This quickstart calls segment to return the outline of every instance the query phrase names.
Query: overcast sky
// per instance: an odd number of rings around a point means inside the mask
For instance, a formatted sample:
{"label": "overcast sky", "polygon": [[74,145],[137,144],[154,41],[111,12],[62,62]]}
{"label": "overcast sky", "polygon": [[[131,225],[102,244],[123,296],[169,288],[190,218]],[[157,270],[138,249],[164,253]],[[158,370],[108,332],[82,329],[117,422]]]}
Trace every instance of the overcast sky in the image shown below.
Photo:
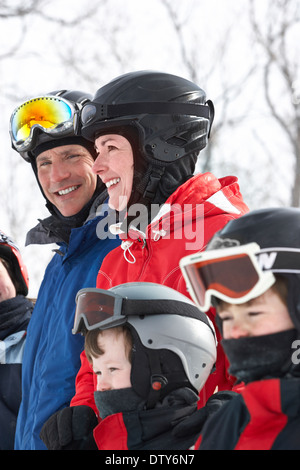
{"label": "overcast sky", "polygon": [[[92,93],[105,83],[121,73],[143,69],[154,69],[189,77],[187,68],[183,66],[179,44],[165,9],[159,0],[50,0],[43,3],[42,13],[48,16],[48,21],[37,14],[11,19],[0,19],[0,102],[1,106],[0,127],[1,142],[0,169],[0,199],[2,190],[12,205],[0,204],[0,228],[10,233],[8,210],[14,211],[22,223],[17,227],[16,240],[20,247],[32,278],[31,295],[36,294],[44,267],[52,255],[49,247],[24,247],[25,234],[41,218],[49,215],[44,208],[44,201],[37,187],[30,165],[20,161],[18,154],[11,149],[8,131],[8,123],[11,112],[22,100],[56,89],[83,89]],[[195,56],[197,73],[202,81],[199,85],[204,87],[209,98],[218,103],[221,81],[233,82],[243,77],[251,61],[256,60],[259,68],[259,58],[251,40],[247,8],[248,0],[173,0],[172,5],[177,4],[180,19],[186,18],[188,26],[185,31],[186,46],[191,50],[199,50],[199,55]],[[244,100],[239,100],[234,113],[249,111],[249,116],[237,134],[224,135],[219,153],[224,162],[222,168],[216,168],[217,176],[223,176],[222,170],[233,169],[244,159],[244,168],[253,166],[264,186],[268,160],[264,155],[262,172],[258,171],[260,160],[259,150],[250,151],[253,133],[263,125],[267,128],[262,137],[272,142],[270,148],[272,154],[280,146],[281,152],[289,152],[288,146],[265,115],[259,82],[257,78],[244,88]],[[226,53],[226,64],[221,77],[217,70],[205,77],[207,71],[214,68],[214,62],[222,60],[220,41],[231,46]],[[288,187],[293,163],[286,157],[284,163],[278,158],[279,174]],[[69,23],[87,14],[96,5],[101,5],[94,15],[69,27],[50,20],[54,19]],[[8,4],[11,9],[15,5],[27,6],[31,1],[11,0]],[[241,187],[247,192],[247,179],[244,172],[240,172]],[[80,73],[68,66],[67,61],[70,57],[74,58]],[[267,0],[261,0],[257,3],[263,16]],[[283,186],[282,202],[286,203],[288,195]],[[17,46],[13,56],[2,57]],[[277,187],[277,172],[272,183]],[[278,199],[274,192],[274,204],[278,204]],[[272,205],[272,197],[265,202]],[[254,109],[249,109],[254,102]]]}

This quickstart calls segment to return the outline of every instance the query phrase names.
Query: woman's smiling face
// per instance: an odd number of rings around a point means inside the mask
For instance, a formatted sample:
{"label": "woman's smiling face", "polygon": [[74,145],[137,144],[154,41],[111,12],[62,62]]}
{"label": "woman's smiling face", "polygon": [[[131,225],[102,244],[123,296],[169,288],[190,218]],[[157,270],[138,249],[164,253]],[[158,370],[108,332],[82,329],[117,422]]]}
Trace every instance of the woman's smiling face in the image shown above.
{"label": "woman's smiling face", "polygon": [[107,188],[109,196],[109,206],[114,209],[120,211],[126,207],[130,198],[132,190],[134,170],[134,161],[132,148],[129,142],[124,136],[117,134],[100,135],[95,141],[95,148],[97,153],[97,157],[93,166],[93,170],[101,179]]}

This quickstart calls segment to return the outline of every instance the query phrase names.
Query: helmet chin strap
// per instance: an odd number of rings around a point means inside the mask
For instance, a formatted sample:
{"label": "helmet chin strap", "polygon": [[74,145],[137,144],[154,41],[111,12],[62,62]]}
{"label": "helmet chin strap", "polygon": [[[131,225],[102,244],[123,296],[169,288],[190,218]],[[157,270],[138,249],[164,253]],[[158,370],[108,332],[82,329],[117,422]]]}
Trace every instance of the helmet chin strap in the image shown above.
{"label": "helmet chin strap", "polygon": [[161,369],[159,351],[153,350],[148,356],[151,373],[150,382],[151,380],[151,386],[149,394],[147,399],[146,406],[147,409],[151,409],[155,407],[156,404],[159,400],[161,396],[161,390],[168,384],[168,380],[163,374]]}
{"label": "helmet chin strap", "polygon": [[165,171],[165,166],[161,167],[153,166],[152,172],[151,172],[148,183],[146,187],[143,195],[143,199],[150,202],[152,201],[156,194],[159,183]]}
{"label": "helmet chin strap", "polygon": [[[154,197],[156,196],[158,186],[163,175],[165,171],[165,166],[159,167],[151,165],[151,170],[147,184],[143,194],[141,197],[136,203],[144,207],[144,213],[140,214],[139,221],[140,223],[138,228],[144,232],[146,228],[151,221],[149,219],[149,215],[153,216],[154,214],[149,210]],[[128,234],[131,223],[137,218],[136,214],[131,215],[127,215],[123,222],[121,226],[121,230]]]}
{"label": "helmet chin strap", "polygon": [[209,125],[208,138],[210,138],[211,130],[213,124],[215,113],[214,105],[212,101],[211,100],[207,100],[205,104],[208,105],[209,109],[209,114],[210,116],[209,121]]}

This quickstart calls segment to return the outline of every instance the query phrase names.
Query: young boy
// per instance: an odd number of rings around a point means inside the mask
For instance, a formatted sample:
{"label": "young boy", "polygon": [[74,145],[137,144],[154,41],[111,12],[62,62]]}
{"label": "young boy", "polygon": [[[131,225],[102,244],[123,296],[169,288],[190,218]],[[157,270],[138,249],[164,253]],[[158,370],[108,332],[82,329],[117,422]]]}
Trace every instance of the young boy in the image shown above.
{"label": "young boy", "polygon": [[[85,340],[85,350],[97,379],[97,384],[94,398],[102,420],[93,432],[99,450],[187,449],[194,444],[197,436],[190,434],[177,438],[174,431],[179,421],[190,416],[197,411],[198,392],[202,388],[214,365],[216,358],[216,344],[213,327],[190,300],[172,289],[157,284],[145,283],[128,283],[114,288],[109,291],[83,289],[77,296],[77,308],[78,320],[76,328],[84,332],[87,326],[89,311],[93,296],[97,296],[96,304],[101,312],[105,311],[107,294],[116,296],[116,299],[122,299],[122,308],[109,319],[93,325],[89,323],[88,327],[93,329],[87,332]],[[114,327],[115,318],[123,324]]]}
{"label": "young boy", "polygon": [[206,422],[196,445],[198,449],[251,450],[300,450],[300,361],[295,350],[299,346],[300,324],[300,209],[277,208],[254,211],[230,223],[213,237],[205,253],[191,256],[181,260],[181,267],[191,292],[200,309],[204,311],[212,304],[216,307],[219,325],[223,337],[222,344],[230,363],[229,371],[243,384],[238,395],[225,405]]}
{"label": "young boy", "polygon": [[[93,431],[95,441],[100,450],[139,450],[180,449],[187,450],[194,445],[200,431],[188,425],[189,421],[197,411],[198,393],[202,388],[213,368],[216,360],[216,342],[214,329],[209,319],[187,297],[168,287],[152,283],[127,283],[113,288],[107,291],[99,289],[83,289],[78,292],[73,333],[81,333],[85,335],[85,353],[92,366],[96,380],[94,396],[101,420]],[[44,426],[41,436],[49,449],[59,448],[59,442],[67,430],[60,425],[63,409],[51,421]],[[182,432],[180,426],[183,420],[187,423]],[[74,434],[75,425],[69,433]],[[78,422],[76,428],[83,424]],[[76,447],[70,442],[70,446]]]}
{"label": "young boy", "polygon": [[102,391],[127,388],[131,386],[130,380],[132,339],[129,329],[121,326],[105,330],[92,330],[87,333],[85,340],[85,350],[88,360],[93,366],[93,370],[97,377],[97,390]]}

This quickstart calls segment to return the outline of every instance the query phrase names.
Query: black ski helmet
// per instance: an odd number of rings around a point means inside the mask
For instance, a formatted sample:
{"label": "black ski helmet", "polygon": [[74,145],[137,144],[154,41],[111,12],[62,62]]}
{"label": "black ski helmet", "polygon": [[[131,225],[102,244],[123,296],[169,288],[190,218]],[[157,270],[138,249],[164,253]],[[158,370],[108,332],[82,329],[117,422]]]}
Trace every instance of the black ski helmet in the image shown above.
{"label": "black ski helmet", "polygon": [[27,269],[23,261],[20,251],[11,238],[7,236],[4,232],[0,230],[0,258],[6,261],[9,267],[9,274],[14,285],[15,286],[17,295],[22,295],[27,296],[28,293],[29,281]]}
{"label": "black ski helmet", "polygon": [[[82,136],[93,141],[101,134],[114,133],[120,133],[127,137],[133,148],[136,178],[134,182],[134,190],[140,193],[140,198],[137,202],[144,201],[161,203],[165,201],[171,193],[193,175],[198,153],[206,146],[214,117],[214,108],[212,102],[206,100],[205,92],[197,85],[186,79],[166,73],[146,70],[128,73],[116,78],[98,90],[90,103],[84,105],[80,114],[80,121],[76,126]],[[162,194],[157,196],[158,187]]]}
{"label": "black ski helmet", "polygon": [[[77,308],[73,333],[86,333],[87,329],[105,329],[125,324],[130,330],[133,338],[131,381],[133,389],[139,396],[148,401],[149,407],[154,406],[157,400],[161,400],[165,395],[176,388],[187,387],[198,393],[205,383],[216,361],[216,340],[214,328],[206,315],[200,311],[189,298],[169,287],[154,283],[138,282],[120,284],[106,291],[99,289],[83,289],[79,291],[76,298]],[[119,314],[110,317],[99,324],[88,325],[81,309],[80,296],[84,296],[89,293],[104,294],[103,302],[99,304],[99,312],[106,311],[107,307],[105,293],[115,295],[120,309]],[[97,312],[89,312],[92,317]],[[89,298],[86,304],[91,304]]]}
{"label": "black ski helmet", "polygon": [[255,242],[259,245],[260,249],[265,253],[273,254],[270,266],[264,266],[263,269],[268,270],[286,279],[288,284],[288,309],[292,320],[298,332],[300,333],[300,208],[267,208],[264,209],[252,211],[235,220],[230,221],[225,227],[215,234],[208,245],[207,250],[214,250],[234,246],[244,245]]}

